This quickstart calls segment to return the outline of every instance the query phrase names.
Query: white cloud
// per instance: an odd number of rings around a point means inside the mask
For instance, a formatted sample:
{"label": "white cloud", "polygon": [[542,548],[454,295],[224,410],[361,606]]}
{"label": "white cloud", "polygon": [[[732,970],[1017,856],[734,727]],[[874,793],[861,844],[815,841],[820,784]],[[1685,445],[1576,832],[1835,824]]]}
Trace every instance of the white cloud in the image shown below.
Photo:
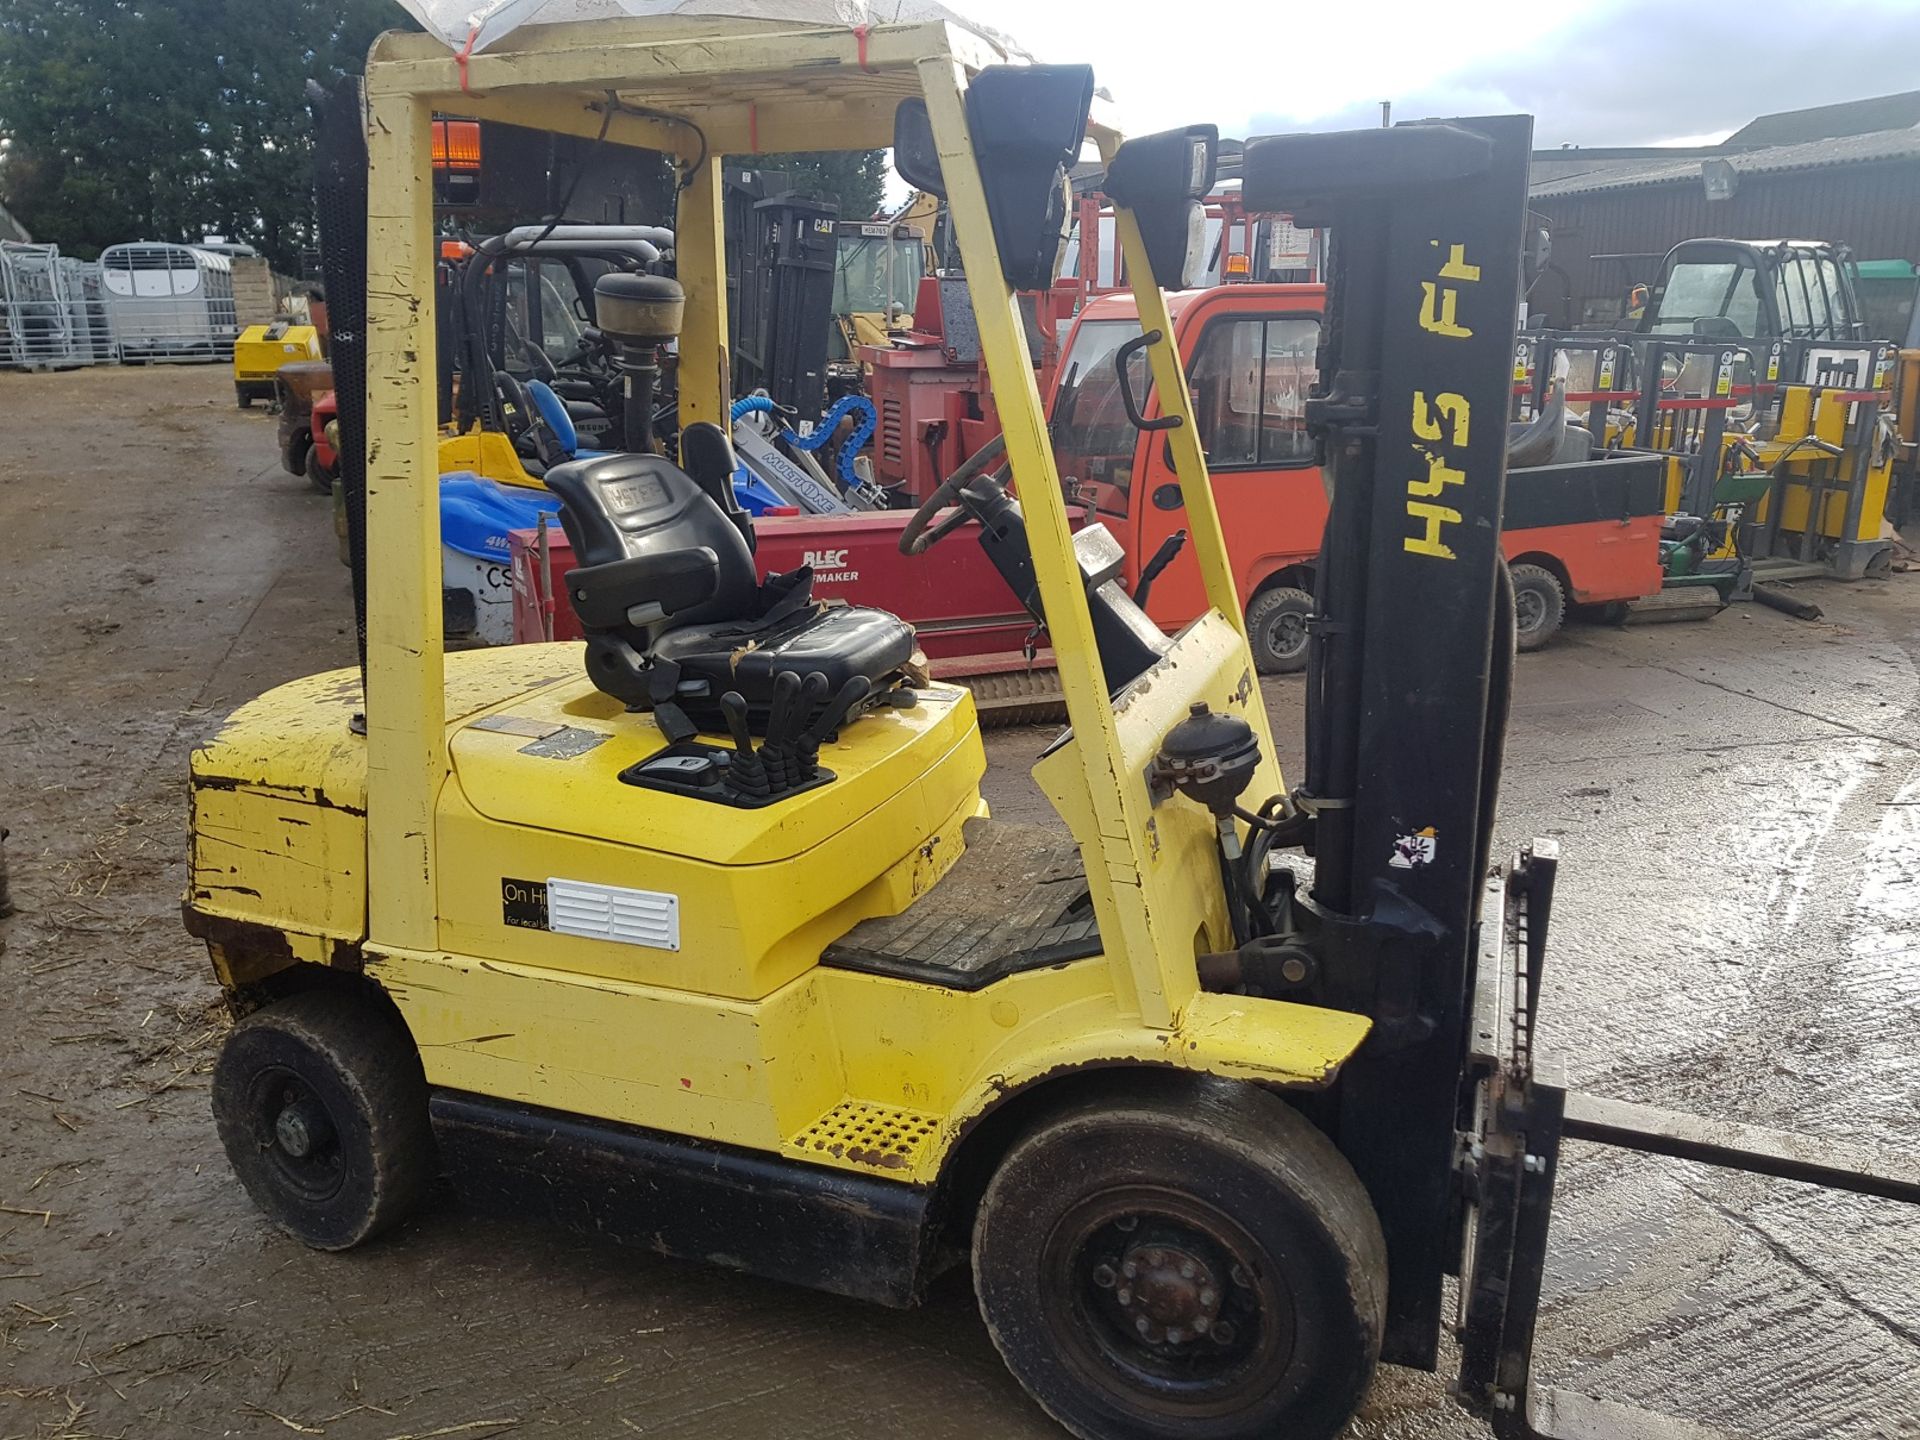
{"label": "white cloud", "polygon": [[1738,12],[1673,6],[1669,0],[1595,0],[1583,5],[1544,6],[1504,0],[1453,0],[1445,9],[1409,0],[1279,4],[1261,0],[1226,5],[1026,0],[948,0],[959,10],[1014,36],[1044,61],[1087,61],[1112,94],[1124,126],[1133,133],[1208,120],[1230,135],[1378,123],[1380,100],[1393,100],[1395,118],[1523,111],[1536,115],[1536,144],[1619,145],[1696,142],[1700,134],[1722,135],[1766,110],[1827,103],[1919,87],[1920,7],[1911,0],[1823,0],[1812,45],[1806,7],[1764,3]]}

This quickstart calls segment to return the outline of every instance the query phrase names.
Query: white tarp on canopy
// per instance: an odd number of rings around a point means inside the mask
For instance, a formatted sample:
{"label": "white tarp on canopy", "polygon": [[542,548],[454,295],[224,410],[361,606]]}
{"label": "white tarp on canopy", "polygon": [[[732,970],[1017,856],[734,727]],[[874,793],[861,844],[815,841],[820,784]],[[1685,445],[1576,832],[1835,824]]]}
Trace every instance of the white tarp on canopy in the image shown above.
{"label": "white tarp on canopy", "polygon": [[638,16],[715,16],[847,27],[940,20],[960,23],[1004,45],[1006,38],[973,23],[935,0],[398,0],[401,5],[429,31],[454,50],[477,54],[523,25]]}

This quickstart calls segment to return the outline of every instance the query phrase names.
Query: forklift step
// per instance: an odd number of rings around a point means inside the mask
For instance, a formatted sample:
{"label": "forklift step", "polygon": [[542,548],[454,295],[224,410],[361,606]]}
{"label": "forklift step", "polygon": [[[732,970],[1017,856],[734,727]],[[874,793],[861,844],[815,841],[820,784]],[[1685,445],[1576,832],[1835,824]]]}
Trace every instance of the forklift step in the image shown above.
{"label": "forklift step", "polygon": [[1624,622],[1629,625],[1662,623],[1710,619],[1727,606],[1711,585],[1667,586],[1652,595],[1629,603]]}
{"label": "forklift step", "polygon": [[941,675],[937,677],[965,685],[971,690],[982,727],[993,727],[1062,722],[1066,714],[1064,698],[1056,671],[1049,667],[975,675]]}
{"label": "forklift step", "polygon": [[965,853],[926,895],[901,915],[866,920],[824,950],[821,965],[921,981],[961,990],[974,991],[1010,973],[1098,955],[1100,942],[1079,850],[1070,836],[1054,829],[975,818],[964,823]]}
{"label": "forklift step", "polygon": [[915,1169],[922,1155],[935,1147],[940,1125],[940,1115],[852,1099],[842,1101],[783,1145],[790,1156],[817,1164],[839,1159],[876,1170]]}

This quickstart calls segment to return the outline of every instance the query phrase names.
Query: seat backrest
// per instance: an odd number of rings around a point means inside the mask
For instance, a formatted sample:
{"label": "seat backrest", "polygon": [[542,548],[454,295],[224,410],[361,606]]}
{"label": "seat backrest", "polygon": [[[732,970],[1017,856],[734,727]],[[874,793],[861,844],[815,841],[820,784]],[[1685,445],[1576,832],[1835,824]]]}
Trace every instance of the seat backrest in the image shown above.
{"label": "seat backrest", "polygon": [[[663,457],[644,454],[617,454],[559,465],[547,473],[545,483],[562,501],[561,519],[581,572],[623,561],[657,560],[663,565],[701,549],[711,552],[717,561],[712,590],[704,600],[669,610],[671,626],[746,619],[752,615],[758,590],[754,560],[740,532],[691,478]],[[645,566],[636,567],[632,593],[619,595],[620,608],[645,607],[662,599],[660,593],[646,593]]]}

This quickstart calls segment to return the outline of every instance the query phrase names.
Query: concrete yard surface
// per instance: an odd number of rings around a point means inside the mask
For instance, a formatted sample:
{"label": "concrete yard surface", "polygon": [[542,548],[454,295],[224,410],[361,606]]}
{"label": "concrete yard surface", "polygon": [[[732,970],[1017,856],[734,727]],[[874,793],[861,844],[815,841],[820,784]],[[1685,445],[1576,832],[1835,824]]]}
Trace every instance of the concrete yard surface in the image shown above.
{"label": "concrete yard surface", "polygon": [[[1041,1437],[1058,1433],[1001,1368],[957,1273],[918,1312],[892,1313],[469,1212],[444,1195],[395,1235],[345,1256],[309,1252],[263,1223],[229,1172],[208,1112],[208,1073],[227,1024],[204,952],[181,931],[187,754],[236,705],[279,681],[353,661],[350,607],[326,500],[278,468],[271,417],[236,411],[223,368],[151,368],[0,376],[0,804],[19,915],[0,925],[0,1438],[326,1435],[334,1440],[458,1437]],[[1620,630],[1576,626],[1548,651],[1520,658],[1501,809],[1501,849],[1546,834],[1563,849],[1542,1036],[1579,1089],[1920,1154],[1920,575],[1880,582],[1802,585],[1827,612],[1817,624],[1742,605],[1707,623]],[[1539,1364],[1550,1382],[1770,1440],[1911,1440],[1920,1425],[1920,1210],[1570,1144],[1562,1172]],[[1444,1377],[1384,1369],[1350,1435],[1368,1440],[1435,1440],[1486,1433],[1448,1399]],[[1026,773],[1050,730],[992,733],[988,798],[1005,818],[1051,819]],[[1299,768],[1300,683],[1266,685],[1289,772]]]}

